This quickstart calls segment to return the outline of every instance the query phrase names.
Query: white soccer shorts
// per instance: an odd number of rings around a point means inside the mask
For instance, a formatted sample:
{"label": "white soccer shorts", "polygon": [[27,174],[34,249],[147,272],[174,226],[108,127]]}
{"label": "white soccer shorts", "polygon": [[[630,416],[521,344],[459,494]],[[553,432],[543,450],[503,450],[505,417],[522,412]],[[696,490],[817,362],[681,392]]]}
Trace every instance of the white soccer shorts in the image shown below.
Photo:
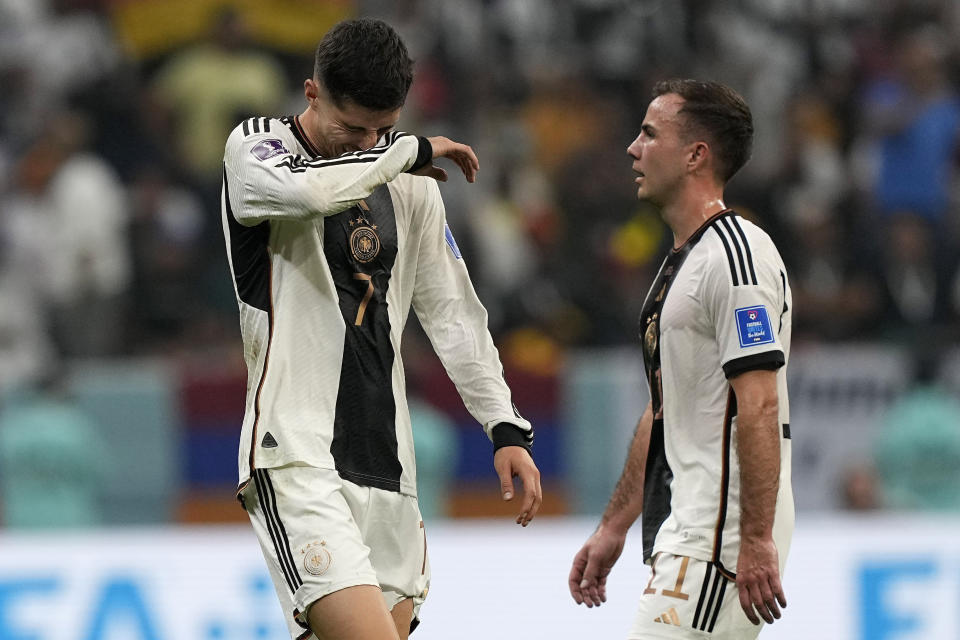
{"label": "white soccer shorts", "polygon": [[742,610],[736,584],[718,570],[714,563],[667,553],[657,553],[652,560],[650,579],[641,596],[638,613],[628,639],[635,640],[755,640],[763,625],[753,625]]}
{"label": "white soccer shorts", "polygon": [[429,589],[430,568],[422,519],[416,498],[391,491],[357,485],[341,478],[336,471],[301,465],[256,470],[242,497],[263,552],[293,640],[312,640],[316,638],[307,628],[305,611],[319,598],[344,588],[359,585],[380,586],[388,610],[406,598],[414,598],[414,621]]}

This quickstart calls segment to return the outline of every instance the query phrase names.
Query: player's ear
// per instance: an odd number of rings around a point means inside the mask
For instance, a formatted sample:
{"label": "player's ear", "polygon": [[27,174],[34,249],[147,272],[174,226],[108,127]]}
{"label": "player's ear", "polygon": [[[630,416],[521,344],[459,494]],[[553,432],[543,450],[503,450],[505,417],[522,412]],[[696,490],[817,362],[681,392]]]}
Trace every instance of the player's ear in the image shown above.
{"label": "player's ear", "polygon": [[708,145],[702,141],[691,143],[688,158],[688,169],[693,172],[703,168],[709,160],[710,154],[710,149]]}
{"label": "player's ear", "polygon": [[309,78],[304,81],[304,94],[308,103],[313,104],[314,101],[318,99],[319,95],[319,85],[314,79]]}

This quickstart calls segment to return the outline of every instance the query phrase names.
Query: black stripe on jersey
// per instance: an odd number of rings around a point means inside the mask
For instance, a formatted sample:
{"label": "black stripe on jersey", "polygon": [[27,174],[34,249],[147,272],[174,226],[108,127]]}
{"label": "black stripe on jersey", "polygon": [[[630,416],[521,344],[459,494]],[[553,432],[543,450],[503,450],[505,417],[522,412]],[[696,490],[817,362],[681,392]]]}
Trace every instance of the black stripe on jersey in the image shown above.
{"label": "black stripe on jersey", "polygon": [[227,176],[224,168],[223,177],[223,202],[229,237],[234,279],[239,299],[247,304],[263,311],[270,312],[270,289],[271,263],[268,247],[270,232],[270,223],[266,221],[250,227],[241,225],[234,216],[230,200]]}
{"label": "black stripe on jersey", "polygon": [[791,439],[791,432],[789,423],[782,423],[782,433],[784,439]]}
{"label": "black stripe on jersey", "polygon": [[305,640],[311,636],[312,635],[312,631],[308,629],[304,633],[297,637],[297,640]]}
{"label": "black stripe on jersey", "polygon": [[287,168],[293,173],[305,173],[307,169],[311,169],[350,164],[374,162],[385,150],[381,150],[375,154],[371,154],[361,157],[342,157],[332,160],[304,160],[302,156],[289,156],[283,161],[275,166],[278,168],[283,167]]}
{"label": "black stripe on jersey", "polygon": [[722,432],[721,484],[719,488],[720,498],[713,550],[713,562],[717,563],[718,569],[722,568],[720,561],[722,545],[722,536],[726,521],[729,493],[732,432],[732,422],[737,413],[737,405],[736,396],[732,388],[729,388]]}
{"label": "black stripe on jersey", "polygon": [[716,605],[708,627],[706,630],[708,633],[712,633],[718,618],[721,609],[726,588],[728,583],[728,579],[721,579],[719,593],[718,593]]}
{"label": "black stripe on jersey", "polygon": [[261,128],[263,133],[267,133],[270,132],[270,119],[266,117],[262,117],[264,118],[261,118],[262,122]]}
{"label": "black stripe on jersey", "polygon": [[250,120],[248,119],[249,120],[244,120],[242,124],[242,129],[245,137],[249,136],[250,134]]}
{"label": "black stripe on jersey", "polygon": [[716,224],[712,225],[712,227],[716,232],[722,243],[728,260],[733,286],[739,286],[739,280],[738,280],[736,267],[731,249],[728,241],[724,234]]}
{"label": "black stripe on jersey", "polygon": [[736,252],[743,284],[750,284],[744,260],[744,252],[730,224],[727,215],[718,219],[718,224],[722,225],[728,234],[732,244]]}
{"label": "black stripe on jersey", "polygon": [[652,424],[645,469],[644,500],[644,517],[641,522],[644,560],[648,560],[651,556],[657,534],[660,528],[671,512],[672,493],[669,485],[674,477],[666,456],[664,440],[664,427],[662,419],[654,419]]}
{"label": "black stripe on jersey", "polygon": [[767,370],[776,371],[785,364],[785,358],[784,353],[780,350],[773,350],[761,353],[753,354],[734,359],[723,364],[722,368],[727,379],[729,379],[747,371],[758,370]]}
{"label": "black stripe on jersey", "polygon": [[255,453],[257,445],[261,395],[270,362],[274,317],[272,305],[272,264],[269,252],[270,222],[266,221],[250,227],[246,227],[237,222],[232,210],[229,195],[229,187],[226,172],[224,168],[223,181],[223,214],[226,219],[232,270],[238,297],[244,303],[266,312],[268,316],[268,337],[263,367],[257,387],[254,406],[255,418],[251,433],[249,464],[251,472],[255,469]]}
{"label": "black stripe on jersey", "polygon": [[254,133],[261,133],[260,124],[260,122],[258,118],[252,118],[251,121],[252,129]]}
{"label": "black stripe on jersey", "polygon": [[783,295],[783,306],[781,312],[779,316],[779,322],[778,333],[782,330],[783,320],[783,316],[789,309],[787,301],[787,297],[786,286],[787,288],[786,276],[783,270],[781,270],[780,273],[782,283]]}
{"label": "black stripe on jersey", "polygon": [[708,587],[712,573],[713,567],[712,563],[706,562],[706,566],[705,573],[692,625],[695,629],[698,625],[700,616],[708,591]]}
{"label": "black stripe on jersey", "polygon": [[291,593],[295,593],[302,582],[296,569],[286,532],[280,519],[276,505],[276,496],[266,470],[255,470],[253,474],[265,519],[279,564]]}
{"label": "black stripe on jersey", "polygon": [[720,601],[715,601],[719,584],[724,579],[718,571],[714,576],[709,596],[707,600],[705,613],[699,627],[701,631],[705,630],[713,612],[714,606],[719,607]]}
{"label": "black stripe on jersey", "polygon": [[[380,185],[365,201],[369,210],[356,206],[323,219],[323,250],[337,291],[339,307],[344,321],[344,346],[330,451],[336,468],[342,477],[357,484],[398,492],[403,469],[399,460],[396,427],[396,407],[393,391],[394,352],[390,336],[391,328],[387,302],[388,290],[398,248],[397,229],[394,206],[387,185]],[[364,262],[358,261],[350,241],[359,228],[366,228],[365,237],[376,236],[380,244],[379,252]]]}
{"label": "black stripe on jersey", "polygon": [[746,254],[746,258],[750,273],[752,284],[757,285],[758,283],[752,257],[752,252],[748,241],[737,216],[732,215],[728,218],[736,230],[742,241],[742,245]]}

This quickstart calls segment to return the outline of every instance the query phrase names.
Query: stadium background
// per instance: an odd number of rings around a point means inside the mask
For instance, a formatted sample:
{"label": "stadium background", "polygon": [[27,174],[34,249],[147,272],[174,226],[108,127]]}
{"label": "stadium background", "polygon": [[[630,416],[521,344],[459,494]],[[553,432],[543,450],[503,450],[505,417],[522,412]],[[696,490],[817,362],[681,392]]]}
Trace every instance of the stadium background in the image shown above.
{"label": "stadium background", "polygon": [[414,403],[421,489],[436,579],[418,637],[623,635],[645,576],[636,539],[614,571],[610,604],[598,611],[578,610],[565,594],[568,564],[606,502],[646,393],[636,345],[636,315],[669,239],[655,212],[636,203],[625,148],[636,134],[654,80],[675,75],[718,79],[742,91],[753,108],[757,131],[753,160],[731,184],[726,202],[768,229],[785,255],[795,295],[791,396],[798,531],[785,582],[790,603],[785,620],[765,632],[765,638],[806,638],[811,629],[836,640],[960,638],[960,349],[960,202],[956,169],[960,124],[960,5],[949,0],[724,0],[434,0],[378,1],[318,0],[0,0],[0,640],[284,638],[256,545],[235,502],[236,446],[245,388],[236,309],[223,252],[219,213],[219,164],[226,133],[246,115],[299,113],[314,44],[333,22],[354,15],[385,17],[402,33],[418,66],[400,128],[467,141],[482,159],[478,184],[453,179],[442,187],[448,218],[486,307],[518,408],[538,427],[535,455],[545,478],[543,515],[526,531],[508,527],[512,508],[499,503],[486,438],[472,421],[412,318],[403,347]]}

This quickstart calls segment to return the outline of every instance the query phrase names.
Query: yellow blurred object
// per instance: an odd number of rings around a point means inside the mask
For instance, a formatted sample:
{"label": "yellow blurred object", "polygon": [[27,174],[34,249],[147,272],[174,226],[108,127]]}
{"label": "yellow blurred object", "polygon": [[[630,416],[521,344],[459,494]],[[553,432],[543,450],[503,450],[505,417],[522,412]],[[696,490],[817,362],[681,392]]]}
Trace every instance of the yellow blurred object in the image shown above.
{"label": "yellow blurred object", "polygon": [[296,54],[309,54],[326,31],[336,23],[357,14],[355,0],[121,0],[111,4],[113,25],[128,54],[136,59],[147,59],[163,55],[186,44],[198,41],[207,32],[217,14],[228,7],[237,10],[249,27],[253,41],[276,50]]}
{"label": "yellow blurred object", "polygon": [[659,246],[663,233],[664,225],[655,214],[648,212],[642,212],[637,214],[613,233],[610,240],[610,249],[612,254],[620,264],[630,267],[639,267],[649,262],[654,256]]}
{"label": "yellow blurred object", "polygon": [[562,351],[556,342],[541,331],[530,327],[513,330],[505,339],[503,349],[505,360],[513,366],[534,374],[544,376],[554,375],[559,371],[562,357]]}

